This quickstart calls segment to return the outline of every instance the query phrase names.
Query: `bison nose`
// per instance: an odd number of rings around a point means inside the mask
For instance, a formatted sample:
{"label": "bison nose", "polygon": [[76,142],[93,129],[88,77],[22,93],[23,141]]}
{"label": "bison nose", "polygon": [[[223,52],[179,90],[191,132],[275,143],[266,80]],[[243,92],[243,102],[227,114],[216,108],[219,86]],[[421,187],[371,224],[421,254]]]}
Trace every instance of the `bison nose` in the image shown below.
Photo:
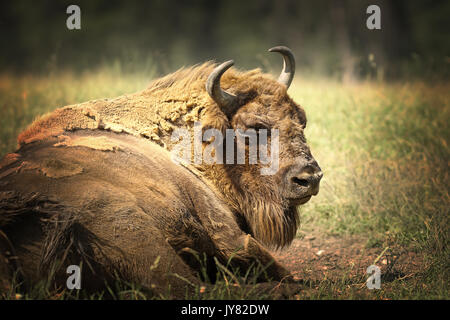
{"label": "bison nose", "polygon": [[318,194],[320,181],[323,176],[323,174],[319,167],[307,166],[299,170],[295,170],[290,176],[291,191],[305,193],[309,195],[314,195]]}

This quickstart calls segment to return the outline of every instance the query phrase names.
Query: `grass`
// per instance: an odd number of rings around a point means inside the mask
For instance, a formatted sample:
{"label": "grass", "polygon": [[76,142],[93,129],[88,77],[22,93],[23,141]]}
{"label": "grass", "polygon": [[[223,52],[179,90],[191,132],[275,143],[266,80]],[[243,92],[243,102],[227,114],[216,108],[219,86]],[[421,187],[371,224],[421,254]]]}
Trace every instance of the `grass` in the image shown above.
{"label": "grass", "polygon": [[[213,285],[208,277],[206,270],[206,257],[202,258],[197,254],[196,256],[201,266],[201,277],[206,280],[200,285],[194,284],[188,280],[176,274],[171,274],[185,281],[187,289],[184,298],[188,300],[265,300],[274,298],[274,293],[282,284],[275,282],[266,282],[262,283],[257,280],[266,276],[266,266],[255,263],[243,274],[236,270],[230,271],[230,264],[232,257],[225,266],[215,259],[217,271],[217,280]],[[117,275],[113,283],[106,283],[102,291],[92,293],[84,290],[70,290],[64,287],[56,287],[52,279],[55,271],[58,267],[58,261],[52,267],[46,279],[42,279],[29,288],[25,287],[14,277],[8,292],[0,292],[0,299],[15,300],[34,300],[38,299],[65,300],[100,300],[104,299],[123,300],[166,300],[171,298],[171,289],[169,285],[165,291],[157,295],[138,284],[125,281]],[[159,256],[154,265],[158,264]]]}
{"label": "grass", "polygon": [[305,107],[310,123],[307,133],[312,150],[324,173],[319,196],[302,209],[303,228],[320,230],[334,235],[364,235],[367,239],[367,246],[399,246],[422,253],[424,260],[420,278],[411,282],[390,284],[389,298],[449,298],[450,265],[449,238],[449,142],[450,97],[448,84],[427,85],[423,83],[362,83],[344,87],[338,83],[299,81],[292,95]]}
{"label": "grass", "polygon": [[[423,259],[420,272],[411,280],[394,279],[385,289],[374,291],[368,295],[343,272],[342,279],[326,279],[311,285],[307,295],[299,298],[345,298],[406,299],[429,298],[448,299],[450,278],[449,225],[449,152],[450,86],[447,82],[430,85],[419,82],[389,83],[365,82],[348,85],[325,79],[300,79],[291,86],[290,95],[305,108],[308,118],[307,137],[313,153],[324,172],[320,193],[301,209],[302,223],[300,234],[315,231],[334,236],[357,235],[365,239],[367,248],[399,247],[419,253]],[[124,74],[113,68],[77,75],[69,73],[18,77],[7,75],[0,75],[0,155],[14,151],[18,133],[37,116],[61,106],[106,97],[111,97],[142,90],[150,80],[153,74]],[[230,292],[231,282],[224,276],[222,281],[200,298],[268,298],[252,288]],[[140,291],[130,284],[115,292],[129,292],[114,298],[141,298]],[[38,291],[24,298],[42,297],[51,294]],[[58,297],[75,298],[69,292]],[[100,292],[97,296],[83,298],[103,298]],[[14,298],[14,292],[8,298]]]}

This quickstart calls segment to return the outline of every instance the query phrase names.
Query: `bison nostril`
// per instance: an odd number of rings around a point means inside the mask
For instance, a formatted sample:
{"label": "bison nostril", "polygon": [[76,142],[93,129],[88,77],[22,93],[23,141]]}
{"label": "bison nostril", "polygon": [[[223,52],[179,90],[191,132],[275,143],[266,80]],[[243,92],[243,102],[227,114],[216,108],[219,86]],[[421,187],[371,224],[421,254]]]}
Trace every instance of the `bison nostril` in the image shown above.
{"label": "bison nostril", "polygon": [[307,187],[309,186],[309,182],[308,180],[295,177],[291,179],[293,180],[292,181],[297,184],[303,187]]}

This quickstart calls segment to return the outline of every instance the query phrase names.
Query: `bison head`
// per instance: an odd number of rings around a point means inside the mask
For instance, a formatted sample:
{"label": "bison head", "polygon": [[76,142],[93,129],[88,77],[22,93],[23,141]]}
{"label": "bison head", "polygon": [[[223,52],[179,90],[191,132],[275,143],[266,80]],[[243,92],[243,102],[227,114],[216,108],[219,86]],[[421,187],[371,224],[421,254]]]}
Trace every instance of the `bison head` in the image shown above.
{"label": "bison head", "polygon": [[[260,175],[261,164],[227,164],[217,165],[205,170],[209,176],[225,194],[226,198],[231,202],[242,228],[267,245],[281,247],[290,243],[295,236],[299,221],[297,206],[305,203],[319,191],[319,184],[323,174],[318,164],[313,157],[305,139],[304,131],[307,123],[305,111],[287,95],[287,91],[295,73],[295,61],[291,50],[286,47],[274,47],[268,51],[281,53],[284,61],[283,70],[277,81],[258,71],[241,74],[226,71],[234,64],[231,60],[216,67],[207,80],[206,90],[222,114],[224,121],[223,126],[234,130],[265,129],[269,132],[273,129],[278,129],[279,163],[277,172],[272,175]],[[267,144],[275,143],[270,135],[267,139]],[[243,147],[248,149],[248,145]]]}

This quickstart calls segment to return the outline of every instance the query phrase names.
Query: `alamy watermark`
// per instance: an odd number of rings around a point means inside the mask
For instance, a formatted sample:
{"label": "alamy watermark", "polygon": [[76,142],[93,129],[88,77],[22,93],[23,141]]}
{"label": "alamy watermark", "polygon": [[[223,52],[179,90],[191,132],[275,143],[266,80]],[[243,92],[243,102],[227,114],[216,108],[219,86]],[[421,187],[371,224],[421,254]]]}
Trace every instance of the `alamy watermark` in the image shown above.
{"label": "alamy watermark", "polygon": [[[366,27],[370,30],[381,30],[381,8],[377,5],[369,5],[366,10],[366,13],[371,15],[366,19]],[[66,13],[70,15],[66,21],[66,25],[69,30],[81,30],[81,8],[77,5],[69,5],[66,10]]]}
{"label": "alamy watermark", "polygon": [[369,290],[378,289],[382,288],[381,287],[381,270],[378,266],[374,265],[371,265],[367,268],[366,273],[370,275],[366,282],[366,285]]}
{"label": "alamy watermark", "polygon": [[66,25],[69,30],[80,30],[81,28],[81,10],[79,6],[77,5],[69,5],[66,10],[66,13],[71,15],[67,18],[66,23]]}
{"label": "alamy watermark", "polygon": [[67,288],[71,290],[76,289],[78,290],[81,289],[81,270],[80,266],[76,265],[69,265],[66,270],[66,273],[71,275],[67,278],[66,284]]}
{"label": "alamy watermark", "polygon": [[[213,128],[203,131],[202,126],[200,122],[195,122],[193,129],[193,137],[188,129],[184,128],[178,128],[172,133],[171,142],[175,142],[175,146],[171,151],[172,155],[172,159],[175,163],[198,164],[246,164],[246,140],[248,140],[248,164],[261,164],[266,166],[262,167],[260,171],[261,175],[273,175],[278,171],[279,163],[279,129],[270,129],[270,150],[269,152],[268,137],[269,130],[265,129],[247,129],[246,131],[229,129],[225,130],[225,139],[221,131]],[[210,142],[205,148],[202,147],[203,142]]]}
{"label": "alamy watermark", "polygon": [[371,5],[367,7],[366,12],[366,13],[371,15],[366,19],[366,26],[369,30],[373,30],[375,29],[380,30],[381,28],[381,10],[379,6],[377,5]]}

